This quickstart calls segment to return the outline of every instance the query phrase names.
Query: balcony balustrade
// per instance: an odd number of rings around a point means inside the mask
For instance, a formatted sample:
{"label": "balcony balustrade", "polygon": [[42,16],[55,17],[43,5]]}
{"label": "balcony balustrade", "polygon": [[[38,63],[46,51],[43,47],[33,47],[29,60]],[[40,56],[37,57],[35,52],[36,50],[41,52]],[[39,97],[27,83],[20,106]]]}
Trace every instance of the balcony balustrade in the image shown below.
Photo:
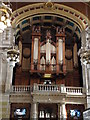
{"label": "balcony balustrade", "polygon": [[67,95],[68,94],[80,94],[84,93],[84,91],[82,87],[65,87]]}
{"label": "balcony balustrade", "polygon": [[18,93],[24,92],[26,93],[30,92],[29,93],[32,91],[32,87],[30,86],[17,85],[13,86],[12,87],[11,92]]}
{"label": "balcony balustrade", "polygon": [[47,85],[39,84],[35,84],[34,87],[33,91],[44,92],[48,92],[46,91],[51,92],[61,92],[61,88],[60,85]]}
{"label": "balcony balustrade", "polygon": [[35,93],[39,92],[37,93],[63,93],[71,95],[80,95],[84,94],[84,89],[81,87],[72,87],[64,86],[63,84],[59,85],[50,85],[36,84],[36,83],[32,86],[24,86],[20,85],[12,86],[11,92],[14,93],[31,93],[31,92]]}

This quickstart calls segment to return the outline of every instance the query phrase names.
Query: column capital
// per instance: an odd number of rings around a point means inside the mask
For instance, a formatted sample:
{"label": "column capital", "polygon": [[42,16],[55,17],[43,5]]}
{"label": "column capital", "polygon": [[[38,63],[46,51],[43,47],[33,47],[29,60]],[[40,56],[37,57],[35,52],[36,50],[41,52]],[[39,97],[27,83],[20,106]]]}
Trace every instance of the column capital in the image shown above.
{"label": "column capital", "polygon": [[15,65],[15,62],[13,61],[9,62],[8,63],[9,67],[13,67],[14,69]]}

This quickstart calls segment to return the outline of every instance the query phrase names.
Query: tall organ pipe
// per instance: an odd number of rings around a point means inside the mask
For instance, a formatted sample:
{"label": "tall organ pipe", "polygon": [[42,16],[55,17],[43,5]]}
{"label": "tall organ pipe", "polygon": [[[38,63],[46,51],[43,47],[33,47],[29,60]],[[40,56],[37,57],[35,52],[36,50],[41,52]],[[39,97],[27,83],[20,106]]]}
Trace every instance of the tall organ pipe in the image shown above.
{"label": "tall organ pipe", "polygon": [[38,61],[38,38],[34,38],[34,56],[33,54],[34,58],[34,62],[37,63]]}
{"label": "tall organ pipe", "polygon": [[49,38],[48,40],[47,38],[46,49],[46,64],[49,64],[51,59],[51,49],[50,46],[51,48],[50,42]]}
{"label": "tall organ pipe", "polygon": [[64,40],[60,39],[58,41],[59,44],[58,49],[58,56],[59,64],[62,64],[63,62],[63,41]]}

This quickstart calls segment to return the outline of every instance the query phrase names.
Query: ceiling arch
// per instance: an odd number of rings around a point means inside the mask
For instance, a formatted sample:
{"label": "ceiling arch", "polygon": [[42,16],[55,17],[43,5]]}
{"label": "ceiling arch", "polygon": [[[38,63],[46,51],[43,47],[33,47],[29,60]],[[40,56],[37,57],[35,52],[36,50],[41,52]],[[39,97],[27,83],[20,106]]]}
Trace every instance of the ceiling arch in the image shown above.
{"label": "ceiling arch", "polygon": [[43,32],[47,26],[51,28],[54,33],[54,27],[60,26],[61,28],[65,28],[66,36],[67,36],[66,38],[69,42],[69,39],[72,40],[72,38],[75,38],[77,42],[80,38],[80,32],[86,28],[89,24],[90,22],[87,17],[82,14],[79,12],[71,8],[64,5],[48,2],[50,3],[39,3],[26,6],[19,9],[13,12],[12,17],[12,23],[13,27],[16,27],[16,39],[18,39],[22,32],[23,39],[31,39],[30,37],[31,29],[32,25],[39,25],[43,28]]}
{"label": "ceiling arch", "polygon": [[29,5],[26,6],[21,8],[14,11],[12,15],[12,23],[13,25],[18,24],[24,20],[22,19],[26,19],[37,14],[42,14],[47,13],[61,15],[64,17],[66,17],[74,21],[79,24],[79,25],[81,29],[85,29],[88,25],[90,22],[90,21],[87,17],[76,10],[67,6],[60,4],[54,3],[53,2],[51,7],[49,7],[50,5],[50,1],[47,5],[47,2],[46,4],[44,3],[40,3]]}

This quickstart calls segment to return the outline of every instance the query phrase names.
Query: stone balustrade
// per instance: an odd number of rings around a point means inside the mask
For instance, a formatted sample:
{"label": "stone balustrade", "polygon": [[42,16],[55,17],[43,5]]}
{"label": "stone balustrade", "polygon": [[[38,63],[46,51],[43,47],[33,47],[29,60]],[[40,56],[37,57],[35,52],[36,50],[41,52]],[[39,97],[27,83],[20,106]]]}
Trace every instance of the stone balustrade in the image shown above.
{"label": "stone balustrade", "polygon": [[85,94],[84,93],[84,91],[82,87],[72,87],[64,86],[63,84],[59,85],[51,85],[37,84],[36,83],[32,86],[26,86],[20,85],[12,86],[11,92],[19,93],[22,92],[26,93],[29,92],[35,92],[33,93],[37,92],[41,93],[42,91],[43,93],[46,92],[44,93],[49,92],[54,92],[61,93],[72,94],[76,95],[74,94],[79,95]]}
{"label": "stone balustrade", "polygon": [[60,92],[60,86],[58,85],[46,85],[38,84],[38,91],[47,91]]}
{"label": "stone balustrade", "polygon": [[24,93],[28,92],[31,92],[32,90],[31,86],[18,85],[14,86],[12,86],[11,92],[19,93],[22,92],[26,92]]}
{"label": "stone balustrade", "polygon": [[81,87],[65,87],[66,93],[71,94],[82,94],[83,92],[83,88]]}

